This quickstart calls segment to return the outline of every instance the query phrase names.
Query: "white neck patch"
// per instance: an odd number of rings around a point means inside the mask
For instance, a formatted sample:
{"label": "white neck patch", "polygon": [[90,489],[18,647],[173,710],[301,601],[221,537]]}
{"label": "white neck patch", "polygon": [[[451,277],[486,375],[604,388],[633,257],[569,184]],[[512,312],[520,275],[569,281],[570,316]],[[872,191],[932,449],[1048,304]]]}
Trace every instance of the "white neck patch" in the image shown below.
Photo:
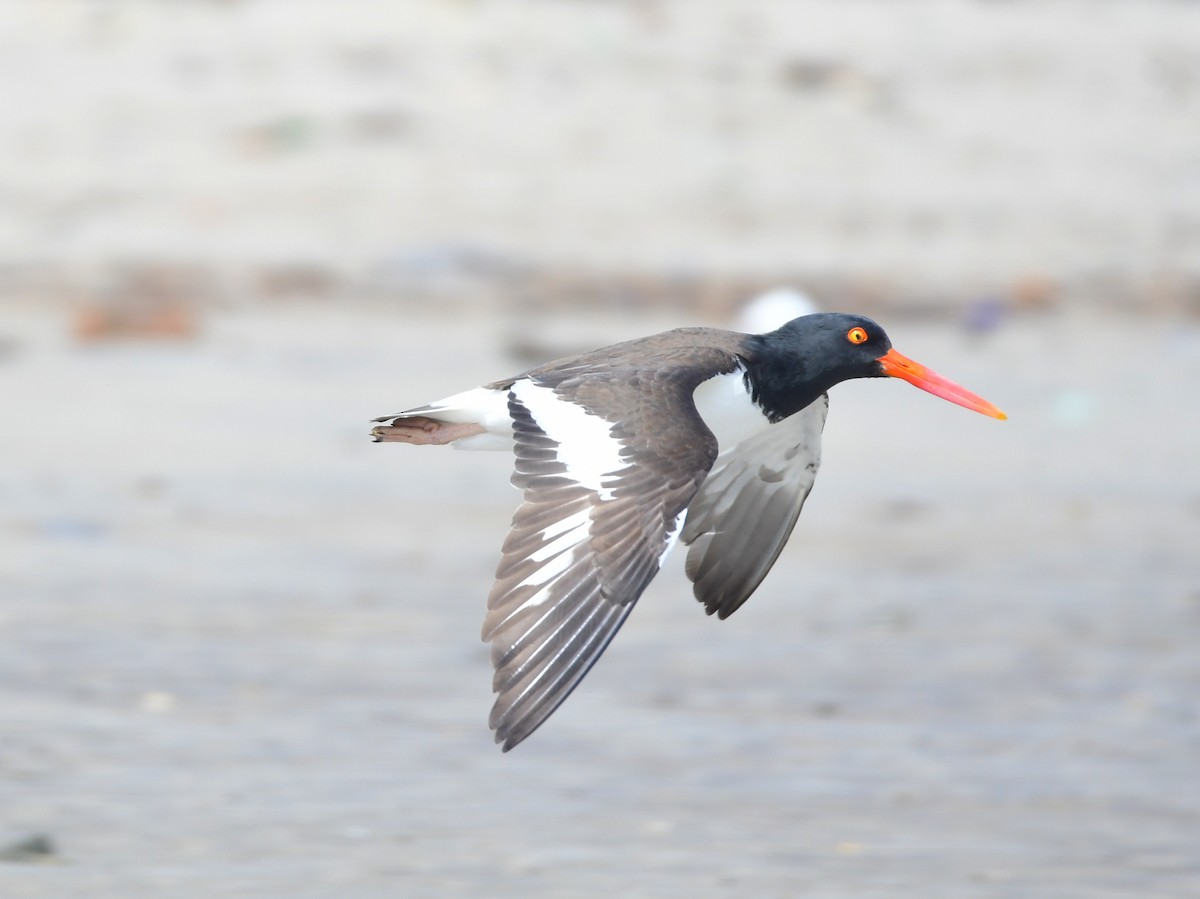
{"label": "white neck patch", "polygon": [[716,375],[698,385],[693,394],[695,405],[705,423],[717,438],[719,454],[731,450],[745,439],[770,427],[770,422],[759,406],[752,399],[745,382],[745,370],[740,364],[731,372]]}

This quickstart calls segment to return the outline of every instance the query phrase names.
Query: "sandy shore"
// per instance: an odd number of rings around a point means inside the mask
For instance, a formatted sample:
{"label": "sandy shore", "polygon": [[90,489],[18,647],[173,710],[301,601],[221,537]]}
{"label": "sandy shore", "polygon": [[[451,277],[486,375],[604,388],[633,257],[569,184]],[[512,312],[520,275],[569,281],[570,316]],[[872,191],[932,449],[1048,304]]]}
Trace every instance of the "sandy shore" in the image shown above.
{"label": "sandy shore", "polygon": [[[1010,422],[991,422],[892,382],[845,384],[835,392],[822,474],[791,545],[752,602],[726,623],[705,618],[673,560],[586,683],[531,741],[502,756],[486,731],[490,670],[477,630],[499,543],[515,501],[503,456],[370,445],[365,420],[521,368],[503,354],[501,321],[404,320],[381,310],[275,306],[212,315],[199,340],[181,345],[72,345],[59,315],[12,308],[0,325],[6,436],[0,444],[0,845],[43,832],[56,848],[46,864],[0,864],[0,892],[7,897],[644,896],[1199,897],[1200,619],[1200,442],[1192,387],[1200,376],[1200,331],[1189,325],[1067,315],[1013,320],[985,338],[946,325],[888,322],[897,347],[1006,407]],[[640,333],[658,325],[618,320],[611,329]]]}

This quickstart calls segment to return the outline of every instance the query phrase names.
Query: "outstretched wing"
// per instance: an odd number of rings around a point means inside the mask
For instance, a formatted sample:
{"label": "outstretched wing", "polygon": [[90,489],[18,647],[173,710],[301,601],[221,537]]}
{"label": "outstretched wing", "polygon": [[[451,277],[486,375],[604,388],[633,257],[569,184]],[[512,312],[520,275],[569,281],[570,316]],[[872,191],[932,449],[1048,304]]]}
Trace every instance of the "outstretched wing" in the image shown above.
{"label": "outstretched wing", "polygon": [[[690,396],[700,375],[670,371],[644,374],[636,384],[622,379],[572,379],[571,373],[544,373],[515,380],[508,393],[517,456],[512,481],[523,493],[523,502],[514,516],[489,598],[482,639],[491,642],[496,698],[489,723],[506,752],[527,737],[566,699],[606,648],[661,565],[678,534],[682,515],[717,454],[716,442],[697,414]],[[596,413],[601,409],[621,412],[619,425]]]}
{"label": "outstretched wing", "polygon": [[810,405],[719,456],[688,509],[687,520],[681,538],[689,548],[684,570],[694,584],[694,594],[708,612],[724,619],[738,609],[761,583],[786,543],[815,480],[820,460],[821,437],[828,409],[828,395],[824,395]]}

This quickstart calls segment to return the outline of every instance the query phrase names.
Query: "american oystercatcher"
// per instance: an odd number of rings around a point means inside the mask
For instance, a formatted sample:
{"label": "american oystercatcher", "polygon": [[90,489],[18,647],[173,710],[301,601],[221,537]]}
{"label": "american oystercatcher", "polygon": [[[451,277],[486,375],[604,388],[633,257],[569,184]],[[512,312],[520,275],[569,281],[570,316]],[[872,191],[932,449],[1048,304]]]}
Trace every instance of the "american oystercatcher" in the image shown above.
{"label": "american oystercatcher", "polygon": [[762,581],[787,541],[816,476],[830,387],[852,378],[897,377],[946,400],[1001,420],[1007,416],[993,405],[898,353],[879,324],[862,316],[822,312],[797,318],[767,334],[749,334],[706,328],[677,329],[559,360],[433,403],[376,419],[374,441],[452,445],[466,449],[512,449],[516,455],[512,483],[523,493],[490,591],[482,635],[491,645],[496,699],[489,721],[505,752],[524,740],[566,699],[603,652],[678,539],[688,547],[685,570],[707,612],[724,619],[738,609]]}

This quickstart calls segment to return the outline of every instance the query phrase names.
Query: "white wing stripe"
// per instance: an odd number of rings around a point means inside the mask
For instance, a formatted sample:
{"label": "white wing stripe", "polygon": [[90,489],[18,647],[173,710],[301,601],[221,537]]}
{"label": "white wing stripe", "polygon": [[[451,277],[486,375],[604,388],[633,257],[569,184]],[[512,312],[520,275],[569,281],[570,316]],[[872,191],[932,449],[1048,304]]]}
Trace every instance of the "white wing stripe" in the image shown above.
{"label": "white wing stripe", "polygon": [[612,435],[613,424],[589,413],[581,406],[563,399],[551,388],[541,386],[528,379],[520,379],[512,385],[511,391],[546,435],[558,443],[556,455],[574,480],[597,494],[603,502],[612,499],[615,491],[605,483],[627,465],[620,456],[621,444]]}
{"label": "white wing stripe", "polygon": [[541,562],[558,554],[586,539],[591,522],[590,509],[585,509],[549,526],[540,533],[542,539],[548,541],[537,550],[529,555],[529,559],[536,562]]}

